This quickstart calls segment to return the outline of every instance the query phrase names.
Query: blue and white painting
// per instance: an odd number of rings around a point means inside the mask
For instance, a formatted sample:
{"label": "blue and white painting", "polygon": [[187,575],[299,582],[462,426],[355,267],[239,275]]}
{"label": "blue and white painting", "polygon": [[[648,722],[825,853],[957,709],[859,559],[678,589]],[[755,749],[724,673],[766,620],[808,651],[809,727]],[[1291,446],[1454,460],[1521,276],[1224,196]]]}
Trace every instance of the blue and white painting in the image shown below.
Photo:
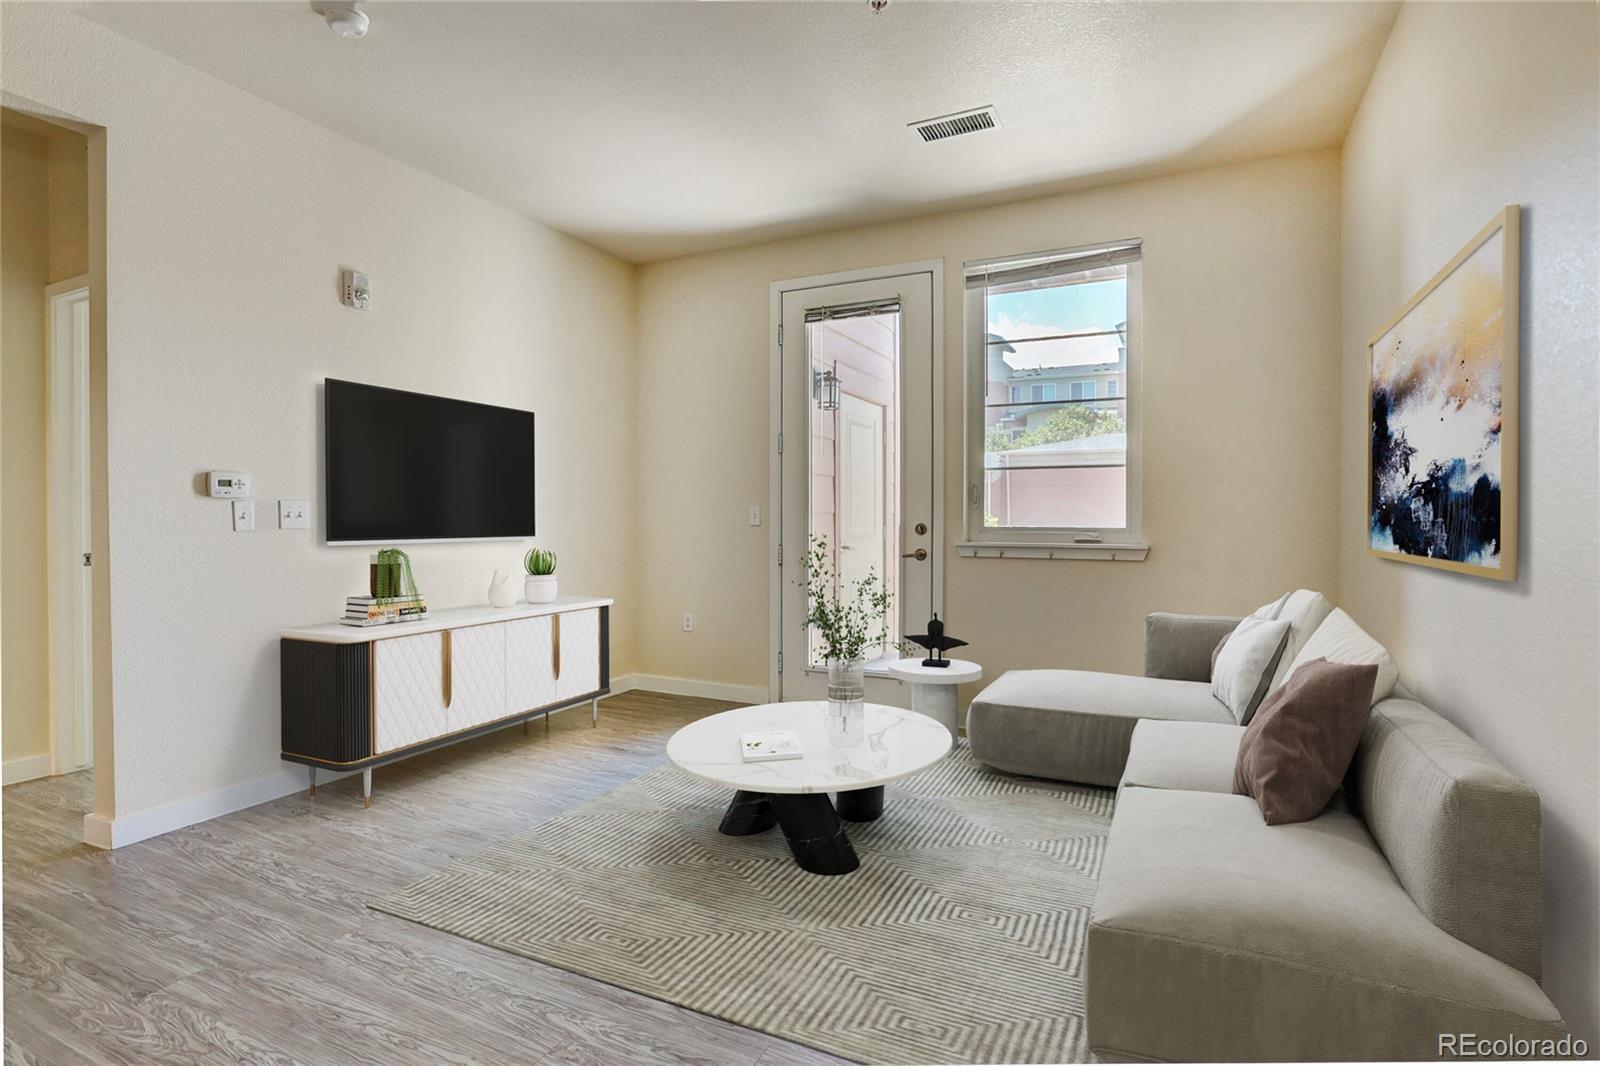
{"label": "blue and white painting", "polygon": [[1372,343],[1370,393],[1370,548],[1404,561],[1438,561],[1457,569],[1503,577],[1507,559],[1504,490],[1506,445],[1507,304],[1504,272],[1506,229],[1502,225]]}

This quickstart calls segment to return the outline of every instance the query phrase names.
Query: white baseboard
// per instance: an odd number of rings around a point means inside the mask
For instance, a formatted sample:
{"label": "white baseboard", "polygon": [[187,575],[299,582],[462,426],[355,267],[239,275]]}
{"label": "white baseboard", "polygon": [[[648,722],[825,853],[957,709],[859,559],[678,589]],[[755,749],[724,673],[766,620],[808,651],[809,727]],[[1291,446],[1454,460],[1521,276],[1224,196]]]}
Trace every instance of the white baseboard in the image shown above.
{"label": "white baseboard", "polygon": [[52,772],[52,759],[49,753],[10,760],[0,764],[0,784],[9,785],[23,782],[47,776]]}
{"label": "white baseboard", "polygon": [[[197,796],[109,819],[92,813],[84,817],[84,841],[89,845],[106,849],[118,848],[308,789],[308,774],[303,766],[286,767],[277,772],[251,781],[230,786]],[[334,781],[347,775],[318,769],[318,784]]]}
{"label": "white baseboard", "polygon": [[613,694],[634,689],[752,704],[769,702],[767,687],[703,681],[659,675],[631,674],[612,679]]}
{"label": "white baseboard", "polygon": [[[110,819],[94,813],[84,817],[84,840],[89,845],[106,849],[118,848],[307,789],[308,782],[304,767],[287,767],[270,775],[196,796]],[[649,675],[631,674],[612,678],[611,695],[638,689],[746,703],[767,702],[766,688]],[[319,769],[319,783],[333,781],[345,775]],[[44,774],[49,770],[49,756],[43,756]],[[10,783],[11,763],[6,763],[6,782]]]}

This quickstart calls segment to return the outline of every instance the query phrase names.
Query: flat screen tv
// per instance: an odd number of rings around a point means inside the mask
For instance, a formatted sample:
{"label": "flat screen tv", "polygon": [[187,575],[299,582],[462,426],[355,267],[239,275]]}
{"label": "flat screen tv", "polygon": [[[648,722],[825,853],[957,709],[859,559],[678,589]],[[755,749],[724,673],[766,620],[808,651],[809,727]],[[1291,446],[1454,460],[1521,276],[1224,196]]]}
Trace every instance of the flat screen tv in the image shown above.
{"label": "flat screen tv", "polygon": [[531,537],[535,531],[535,415],[531,412],[332,379],[325,380],[325,442],[327,542],[332,543],[394,543],[440,540],[509,539]]}

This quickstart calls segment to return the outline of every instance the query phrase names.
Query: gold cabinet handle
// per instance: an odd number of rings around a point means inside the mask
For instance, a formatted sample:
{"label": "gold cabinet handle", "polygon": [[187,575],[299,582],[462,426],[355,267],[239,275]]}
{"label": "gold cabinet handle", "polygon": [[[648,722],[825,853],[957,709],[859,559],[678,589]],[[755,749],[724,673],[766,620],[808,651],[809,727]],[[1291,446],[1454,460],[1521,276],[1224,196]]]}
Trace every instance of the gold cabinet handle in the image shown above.
{"label": "gold cabinet handle", "polygon": [[443,703],[446,708],[450,707],[453,695],[452,665],[453,661],[451,631],[445,629],[442,633],[442,691]]}
{"label": "gold cabinet handle", "polygon": [[552,663],[553,679],[559,680],[561,668],[561,614],[555,614],[551,616],[552,638]]}

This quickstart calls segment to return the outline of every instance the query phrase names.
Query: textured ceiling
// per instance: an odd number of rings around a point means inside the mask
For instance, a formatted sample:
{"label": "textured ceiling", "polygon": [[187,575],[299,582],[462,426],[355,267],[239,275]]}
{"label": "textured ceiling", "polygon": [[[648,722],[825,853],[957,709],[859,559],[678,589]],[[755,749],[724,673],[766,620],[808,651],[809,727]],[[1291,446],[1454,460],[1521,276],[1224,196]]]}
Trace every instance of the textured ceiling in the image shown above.
{"label": "textured ceiling", "polygon": [[[1394,5],[1357,3],[935,3],[900,0],[875,16],[864,2],[668,3],[368,3],[372,32],[362,40],[335,39],[308,3],[110,3],[75,5],[86,17],[343,134],[633,261],[644,261],[783,236],[1340,143],[1396,14]],[[906,123],[985,104],[995,105],[1003,128],[925,145]]]}

